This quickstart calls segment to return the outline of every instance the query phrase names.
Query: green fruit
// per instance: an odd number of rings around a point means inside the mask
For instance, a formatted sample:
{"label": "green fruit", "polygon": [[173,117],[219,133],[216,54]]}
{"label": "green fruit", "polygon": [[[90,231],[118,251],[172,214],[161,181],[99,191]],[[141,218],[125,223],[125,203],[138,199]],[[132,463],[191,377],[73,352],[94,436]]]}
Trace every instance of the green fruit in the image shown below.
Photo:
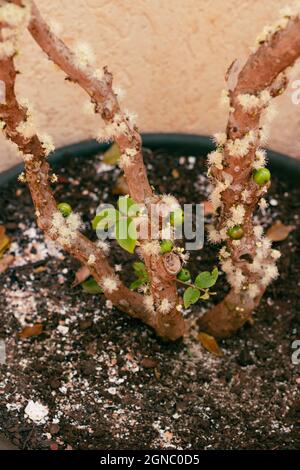
{"label": "green fruit", "polygon": [[184,214],[181,208],[176,209],[170,213],[170,222],[172,226],[179,226],[183,224],[184,218]]}
{"label": "green fruit", "polygon": [[61,213],[63,216],[64,217],[68,217],[72,212],[72,207],[67,203],[63,203],[65,202],[58,204],[57,208]]}
{"label": "green fruit", "polygon": [[266,168],[260,168],[256,170],[255,170],[253,174],[254,181],[260,186],[262,186],[269,182],[271,178],[271,174],[269,170]]}
{"label": "green fruit", "polygon": [[232,239],[234,240],[238,240],[242,238],[244,235],[244,231],[241,225],[235,225],[234,227],[230,228],[227,232],[228,236]]}
{"label": "green fruit", "polygon": [[190,270],[185,269],[183,269],[178,273],[177,278],[181,281],[186,282],[190,280],[191,279],[191,275],[189,271]]}
{"label": "green fruit", "polygon": [[173,247],[173,242],[170,240],[162,240],[160,243],[161,254],[162,253],[168,253],[172,251]]}

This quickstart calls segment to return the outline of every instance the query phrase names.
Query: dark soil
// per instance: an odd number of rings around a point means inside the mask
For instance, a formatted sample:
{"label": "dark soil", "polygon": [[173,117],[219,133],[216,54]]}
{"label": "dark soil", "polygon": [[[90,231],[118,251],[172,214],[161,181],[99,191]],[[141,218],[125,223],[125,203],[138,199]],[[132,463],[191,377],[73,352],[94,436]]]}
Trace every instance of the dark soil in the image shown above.
{"label": "dark soil", "polygon": [[[283,254],[279,264],[281,277],[271,285],[254,317],[253,325],[248,325],[233,338],[219,343],[225,355],[219,358],[206,351],[197,339],[197,319],[210,304],[202,304],[187,312],[187,317],[192,326],[189,338],[176,344],[166,344],[144,325],[107,306],[103,295],[90,295],[83,292],[81,286],[71,288],[78,263],[45,243],[42,235],[36,226],[31,200],[26,186],[14,184],[7,189],[1,189],[0,220],[13,240],[10,250],[16,257],[15,264],[1,276],[0,295],[0,346],[6,347],[6,363],[0,366],[0,431],[19,448],[34,449],[290,449],[299,448],[300,401],[299,396],[300,379],[299,366],[292,363],[293,341],[300,340],[299,245],[300,241],[299,224],[300,189],[291,190],[286,184],[275,179],[268,199],[272,205],[261,218],[266,227],[279,219],[298,228],[284,241],[277,244]],[[57,200],[70,202],[87,223],[92,219],[99,202],[117,200],[111,193],[119,173],[119,169],[104,171],[100,156],[83,159],[70,158],[66,170],[63,165],[57,171],[61,179],[55,188]],[[208,199],[204,168],[201,159],[177,157],[147,150],[145,156],[151,181],[160,193],[174,193],[184,204]],[[216,262],[217,249],[206,245],[206,249],[192,254],[189,268],[194,272],[212,268]],[[43,424],[37,424],[25,416],[24,410],[30,400],[48,406],[49,414]],[[132,259],[114,245],[111,251],[112,263],[122,265],[121,277],[129,283]],[[43,324],[43,334],[23,340],[17,335],[26,325]],[[218,295],[216,301],[222,297],[227,287],[224,276],[220,276],[217,286]],[[87,234],[95,237],[88,227]]]}

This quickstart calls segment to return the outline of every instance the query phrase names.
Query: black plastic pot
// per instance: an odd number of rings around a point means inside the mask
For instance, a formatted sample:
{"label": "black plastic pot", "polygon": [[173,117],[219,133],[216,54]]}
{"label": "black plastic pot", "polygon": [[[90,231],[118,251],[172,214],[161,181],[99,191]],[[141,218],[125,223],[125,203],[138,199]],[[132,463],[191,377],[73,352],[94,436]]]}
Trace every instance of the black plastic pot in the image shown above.
{"label": "black plastic pot", "polygon": [[[214,148],[212,141],[210,137],[186,134],[153,133],[153,134],[143,134],[143,146],[152,149],[163,149],[178,154],[187,155],[204,156]],[[300,161],[291,158],[273,151],[268,151],[269,163],[269,168],[275,175],[279,176],[289,182],[293,187],[300,183]],[[57,150],[50,158],[51,165],[54,167],[59,163],[75,156],[84,157],[96,154],[106,149],[107,145],[97,143],[96,141],[90,140],[63,147]],[[0,174],[0,187],[8,184],[16,178],[23,168],[23,164],[20,164]],[[0,450],[9,450],[13,448],[0,434]]]}
{"label": "black plastic pot", "polygon": [[[212,141],[209,137],[189,134],[157,133],[148,133],[143,135],[143,145],[152,150],[162,148],[169,151],[185,155],[205,155],[214,148]],[[276,152],[268,151],[269,163],[270,170],[276,175],[290,182],[293,187],[300,183],[300,161]],[[51,163],[55,168],[56,164],[73,156],[89,156],[100,152],[108,147],[104,144],[100,144],[93,140],[89,140],[63,147],[54,152],[50,159]],[[23,170],[23,164],[20,164],[0,174],[0,186],[6,185],[15,178]]]}

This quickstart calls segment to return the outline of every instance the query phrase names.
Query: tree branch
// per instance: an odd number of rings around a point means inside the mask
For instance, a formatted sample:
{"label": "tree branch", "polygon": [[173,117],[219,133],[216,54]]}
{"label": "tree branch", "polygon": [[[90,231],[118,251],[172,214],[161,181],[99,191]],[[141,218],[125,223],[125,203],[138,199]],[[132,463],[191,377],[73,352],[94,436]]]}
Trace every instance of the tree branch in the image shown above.
{"label": "tree branch", "polygon": [[[210,235],[213,242],[225,240],[227,249],[223,248],[220,253],[223,269],[226,273],[232,289],[228,296],[201,319],[201,327],[215,336],[225,337],[231,335],[249,319],[253,310],[258,306],[267,286],[279,274],[274,262],[280,255],[276,250],[272,250],[269,240],[263,237],[262,227],[254,226],[253,215],[258,203],[267,191],[270,185],[267,181],[262,185],[258,184],[254,177],[254,171],[265,165],[264,152],[259,147],[265,136],[265,129],[260,122],[263,115],[270,105],[271,100],[283,92],[287,85],[287,80],[283,72],[294,63],[300,54],[300,20],[298,16],[289,17],[285,15],[274,28],[269,30],[264,37],[260,38],[258,49],[250,56],[241,70],[237,70],[237,63],[233,64],[228,71],[227,80],[229,87],[230,111],[226,135],[217,136],[219,158],[214,155],[209,157],[211,163],[210,172],[215,187],[212,197],[216,211],[216,224]],[[240,226],[243,232],[242,239],[234,240],[230,231],[233,226]]]}
{"label": "tree branch", "polygon": [[[129,188],[130,195],[135,202],[145,204],[150,214],[150,204],[159,203],[160,198],[154,194],[148,180],[142,156],[141,145],[141,138],[136,125],[131,123],[129,117],[121,111],[117,96],[112,89],[112,76],[105,66],[103,73],[103,77],[99,78],[93,67],[86,63],[83,68],[78,67],[76,55],[51,30],[41,15],[34,2],[30,2],[31,8],[31,15],[28,27],[30,33],[41,48],[55,64],[65,72],[69,80],[76,83],[88,93],[94,106],[95,112],[100,114],[118,145],[122,154],[121,162]],[[179,303],[176,285],[176,274],[169,269],[169,264],[165,255],[152,253],[148,254],[142,247],[149,241],[141,240],[141,250],[150,279],[151,291],[158,322],[167,336],[167,330],[177,330],[176,336],[180,337],[186,331],[182,315],[176,308]],[[161,304],[169,300],[170,310],[162,313]],[[22,5],[22,0],[14,0],[15,4]],[[172,257],[180,261],[179,257],[174,253]]]}

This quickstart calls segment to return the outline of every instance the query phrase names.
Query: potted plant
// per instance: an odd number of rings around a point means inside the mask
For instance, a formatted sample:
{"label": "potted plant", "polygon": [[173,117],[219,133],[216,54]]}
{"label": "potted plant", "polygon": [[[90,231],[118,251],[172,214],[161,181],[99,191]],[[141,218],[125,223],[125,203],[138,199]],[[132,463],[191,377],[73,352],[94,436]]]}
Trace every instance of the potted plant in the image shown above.
{"label": "potted plant", "polygon": [[[226,132],[215,136],[216,149],[208,155],[208,175],[214,187],[209,197],[204,181],[197,175],[204,173],[203,159],[188,156],[189,151],[203,155],[210,147],[208,140],[191,136],[145,136],[151,150],[161,148],[168,153],[150,153],[148,170],[143,162],[142,139],[131,115],[123,111],[113,87],[113,78],[108,69],[98,70],[91,65],[89,49],[85,46],[73,52],[53,32],[32,1],[28,5],[18,0],[0,6],[1,30],[0,80],[5,84],[5,103],[0,105],[0,116],[3,130],[7,138],[16,144],[24,159],[25,172],[18,177],[21,183],[28,184],[39,230],[84,266],[77,273],[77,285],[82,285],[83,291],[78,294],[79,306],[86,302],[84,315],[65,317],[63,287],[51,293],[40,278],[44,299],[43,310],[56,312],[45,328],[43,314],[37,314],[28,326],[25,291],[18,302],[9,287],[6,297],[8,304],[16,308],[15,317],[23,327],[16,347],[28,353],[19,363],[33,372],[35,384],[43,377],[41,387],[30,392],[30,382],[17,372],[13,374],[14,391],[4,380],[4,390],[9,399],[5,412],[23,411],[14,421],[17,431],[10,431],[18,444],[35,448],[121,448],[144,447],[163,448],[193,445],[197,448],[209,447],[206,433],[198,433],[197,419],[190,438],[184,433],[193,417],[188,413],[184,420],[183,432],[176,436],[176,423],[186,409],[184,403],[190,403],[183,390],[187,388],[192,395],[197,385],[210,383],[209,374],[223,379],[245,399],[251,399],[248,392],[249,378],[238,372],[238,379],[234,377],[235,370],[255,363],[254,351],[243,349],[229,366],[229,375],[222,377],[222,368],[229,364],[223,359],[223,367],[217,360],[196,373],[195,362],[191,364],[188,355],[197,355],[197,345],[201,344],[215,356],[222,357],[222,352],[215,338],[229,337],[251,319],[269,283],[278,277],[275,261],[280,257],[278,250],[271,247],[271,238],[275,241],[283,240],[294,227],[285,222],[272,227],[273,236],[263,237],[263,227],[255,222],[257,205],[266,214],[267,204],[264,197],[270,187],[271,173],[266,167],[266,152],[260,148],[266,130],[261,124],[261,118],[273,99],[284,91],[288,81],[283,73],[300,55],[299,17],[297,12],[285,10],[280,21],[259,38],[257,48],[242,67],[235,61],[227,72],[229,118]],[[97,134],[97,139],[103,143],[114,140],[117,144],[119,164],[126,178],[126,190],[114,187],[108,180],[102,185],[102,193],[113,192],[121,194],[114,207],[97,208],[87,229],[71,201],[79,191],[79,207],[81,187],[87,186],[82,195],[91,194],[92,174],[96,168],[82,169],[84,160],[68,161],[66,167],[76,183],[65,200],[60,194],[63,178],[51,172],[47,157],[55,150],[51,139],[37,130],[29,104],[19,101],[15,91],[16,72],[14,60],[19,31],[26,26],[33,38],[55,64],[65,72],[67,80],[80,86],[88,93],[92,111],[102,118],[104,126]],[[195,190],[194,197],[206,201],[206,216],[215,216],[208,230],[211,243],[227,243],[217,252],[214,247],[203,249],[205,271],[194,261],[189,269],[185,266],[189,256],[176,240],[176,229],[185,223],[181,202],[186,202],[190,189],[183,187],[185,174]],[[156,381],[155,389],[161,390],[172,375],[170,368],[163,379],[165,363],[161,355],[163,350],[174,368],[176,360],[173,355],[186,355],[182,363],[198,378],[188,387],[186,373],[179,382],[179,389],[168,392],[164,399],[172,404],[165,420],[156,409],[145,409],[150,419],[140,420],[131,408],[132,395],[137,386],[134,374],[141,371],[145,380]],[[87,300],[87,294],[100,295],[106,312],[113,314],[113,306],[154,329],[159,350],[157,357],[150,351],[150,342],[143,346],[143,339],[154,334],[138,325],[139,337],[130,342],[123,329],[125,353],[115,342],[111,348],[111,326],[102,326],[93,300]],[[224,431],[227,418],[213,402],[212,412],[203,416],[202,425],[216,448],[232,446],[220,432],[212,432],[211,427],[215,419]],[[87,143],[62,150],[57,155],[95,154],[104,144]],[[186,320],[186,311],[201,300],[210,302],[215,296],[218,302],[192,321]],[[293,447],[292,414],[285,413],[279,425],[289,430],[286,436],[276,436],[282,446]],[[284,406],[281,396],[271,409],[262,428],[266,447],[273,445],[272,434],[268,431],[275,409]],[[291,184],[290,180],[282,181],[281,175],[274,187],[282,201]],[[250,433],[244,439],[234,438],[240,447],[259,446],[259,440]],[[228,283],[218,281],[219,272],[216,266],[218,256],[231,288],[228,293]],[[139,256],[125,276],[128,286],[119,272],[129,267],[128,252]],[[254,388],[254,405],[265,407],[267,396],[259,402],[260,389]],[[274,155],[274,165],[287,169],[290,161]],[[41,275],[49,269],[39,262],[28,268]],[[127,434],[127,414],[140,431]],[[101,237],[111,230],[117,239],[111,246]],[[296,386],[294,381],[289,392],[289,412],[294,410],[293,391]],[[209,399],[209,393],[195,396],[197,406]],[[254,341],[249,331],[243,329],[239,334],[248,342]],[[30,437],[22,435],[22,423],[29,423]],[[185,153],[178,160],[172,154],[172,146]],[[92,241],[87,237],[94,229],[101,240]],[[44,433],[33,432],[30,423],[42,426]],[[32,343],[41,352],[37,355],[27,350]],[[282,217],[289,213],[288,205],[281,204]],[[96,404],[106,410],[112,407],[103,418]],[[42,372],[48,360],[51,364],[48,375]],[[266,360],[261,344],[258,360]],[[280,362],[273,370],[282,373],[283,366]],[[280,281],[278,294],[274,294],[273,306],[280,296]],[[176,197],[169,194],[171,184],[176,190]],[[82,394],[87,401],[81,413]],[[99,389],[97,383],[100,379],[106,385]],[[184,338],[184,343],[166,344]],[[299,164],[292,162],[293,166],[299,174]],[[75,338],[79,339],[80,346],[77,352]],[[224,397],[223,406],[228,406],[228,397]],[[59,303],[62,316],[54,308]],[[68,370],[68,357],[74,357]],[[9,244],[2,228],[4,243]],[[63,286],[65,279],[62,274],[59,280]],[[239,400],[234,400],[235,406],[240,409]],[[61,196],[56,202],[55,191]],[[54,352],[59,340],[62,345]],[[297,187],[292,195],[297,199]],[[132,355],[132,348],[140,351]],[[214,397],[220,399],[220,390]],[[138,407],[135,396],[133,406]],[[153,184],[162,189],[156,191]]]}

